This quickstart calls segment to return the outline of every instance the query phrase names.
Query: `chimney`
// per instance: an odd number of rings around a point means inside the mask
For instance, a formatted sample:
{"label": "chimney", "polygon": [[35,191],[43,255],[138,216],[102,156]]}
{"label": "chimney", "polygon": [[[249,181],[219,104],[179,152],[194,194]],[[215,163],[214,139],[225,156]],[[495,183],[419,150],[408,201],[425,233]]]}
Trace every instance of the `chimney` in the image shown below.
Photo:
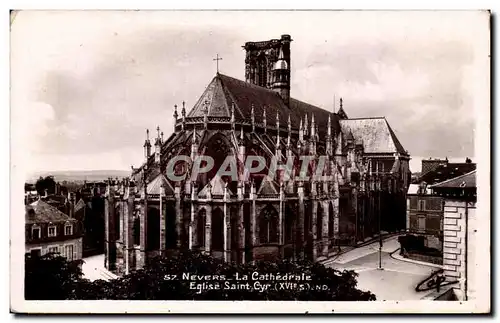
{"label": "chimney", "polygon": [[75,199],[74,193],[70,193],[72,192],[68,193],[69,197],[69,217],[74,219]]}

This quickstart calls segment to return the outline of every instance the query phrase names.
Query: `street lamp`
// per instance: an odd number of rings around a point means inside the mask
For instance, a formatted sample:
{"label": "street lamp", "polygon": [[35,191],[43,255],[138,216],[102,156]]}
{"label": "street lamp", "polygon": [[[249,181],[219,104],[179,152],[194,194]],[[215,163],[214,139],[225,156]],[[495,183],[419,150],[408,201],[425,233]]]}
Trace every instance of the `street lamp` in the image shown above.
{"label": "street lamp", "polygon": [[377,174],[376,179],[376,185],[375,189],[377,193],[377,200],[378,198],[377,205],[378,220],[379,232],[379,270],[382,270],[382,248],[383,244],[381,232],[381,210],[380,206],[381,198],[380,200],[381,190],[381,182],[382,180],[381,175]]}

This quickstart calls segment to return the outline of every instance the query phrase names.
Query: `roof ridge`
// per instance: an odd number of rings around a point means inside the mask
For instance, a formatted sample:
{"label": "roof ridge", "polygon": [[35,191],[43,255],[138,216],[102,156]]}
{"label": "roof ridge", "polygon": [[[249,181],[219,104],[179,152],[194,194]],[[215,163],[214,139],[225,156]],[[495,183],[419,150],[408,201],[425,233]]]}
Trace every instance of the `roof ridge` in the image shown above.
{"label": "roof ridge", "polygon": [[464,174],[460,175],[456,177],[451,178],[441,182],[430,185],[429,188],[430,188],[447,183],[453,180],[455,180],[465,176],[467,176],[477,171],[477,169],[474,169],[474,170]]}
{"label": "roof ridge", "polygon": [[380,116],[378,117],[360,117],[354,118],[342,119],[342,121],[358,120],[362,120],[377,119],[385,119],[387,121],[385,116]]}

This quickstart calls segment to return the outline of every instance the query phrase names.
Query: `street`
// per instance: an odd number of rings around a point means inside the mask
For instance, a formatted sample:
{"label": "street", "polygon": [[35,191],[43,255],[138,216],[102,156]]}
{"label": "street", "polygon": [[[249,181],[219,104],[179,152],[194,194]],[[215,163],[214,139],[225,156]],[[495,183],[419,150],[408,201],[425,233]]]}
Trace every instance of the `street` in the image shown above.
{"label": "street", "polygon": [[358,287],[362,290],[368,290],[375,294],[378,300],[418,300],[430,293],[432,291],[420,292],[416,292],[415,288],[417,284],[426,278],[433,272],[439,269],[439,267],[431,264],[427,265],[393,258],[390,254],[399,248],[399,244],[396,237],[391,237],[383,242],[382,255],[382,266],[383,270],[379,270],[379,242],[377,241],[369,245],[351,250],[335,258],[329,259],[323,262],[328,267],[342,270],[344,269],[353,270],[359,274],[358,278]]}

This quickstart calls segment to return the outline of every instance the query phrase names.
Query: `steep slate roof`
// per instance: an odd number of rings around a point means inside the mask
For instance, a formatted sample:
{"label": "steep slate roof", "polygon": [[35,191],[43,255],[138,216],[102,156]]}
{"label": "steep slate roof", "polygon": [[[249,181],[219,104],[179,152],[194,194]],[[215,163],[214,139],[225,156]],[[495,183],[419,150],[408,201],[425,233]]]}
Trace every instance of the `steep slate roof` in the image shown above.
{"label": "steep slate roof", "polygon": [[[226,184],[218,174],[216,174],[206,186],[199,192],[198,196],[203,197],[207,196],[209,190],[212,195],[224,195],[224,189]],[[231,191],[228,186],[227,190],[227,194],[232,195],[233,195],[232,191]]]}
{"label": "steep slate roof", "polygon": [[399,153],[406,156],[406,152],[389,125],[387,121],[383,116],[379,118],[370,118],[348,119],[340,120],[340,125],[343,133],[346,134],[352,133],[356,140],[362,140],[364,151],[366,153]]}
{"label": "steep slate roof", "polygon": [[187,117],[203,117],[204,102],[208,102],[208,117],[231,117],[231,107],[234,102],[235,106],[235,120],[249,122],[251,119],[251,109],[253,104],[255,123],[263,124],[263,119],[264,105],[266,108],[266,120],[268,126],[276,126],[276,115],[279,114],[280,124],[280,128],[286,128],[289,114],[292,124],[292,128],[296,130],[299,128],[300,118],[304,118],[305,114],[309,114],[308,120],[311,120],[311,115],[314,113],[320,135],[323,136],[326,132],[328,117],[330,114],[332,121],[332,132],[339,131],[338,117],[333,113],[310,104],[291,98],[287,107],[279,95],[272,90],[246,82],[221,74],[217,74],[213,79],[192,109],[187,115]]}
{"label": "steep slate roof", "polygon": [[439,166],[433,170],[421,175],[417,182],[425,182],[430,185],[442,182],[471,172],[476,169],[476,163],[447,163]]}
{"label": "steep slate roof", "polygon": [[165,194],[168,195],[173,195],[174,191],[172,187],[163,174],[159,174],[152,182],[147,185],[147,193],[153,195],[160,195],[161,190],[161,186],[164,185],[165,187]]}
{"label": "steep slate roof", "polygon": [[432,185],[428,187],[434,189],[439,188],[476,188],[476,170],[473,171],[465,174],[433,185]]}
{"label": "steep slate roof", "polygon": [[[35,223],[46,223],[53,222],[51,223],[71,221],[77,221],[71,218],[67,215],[60,211],[56,208],[41,200],[37,200],[26,207],[26,224]],[[29,217],[28,213],[31,208],[35,213],[35,219]]]}

